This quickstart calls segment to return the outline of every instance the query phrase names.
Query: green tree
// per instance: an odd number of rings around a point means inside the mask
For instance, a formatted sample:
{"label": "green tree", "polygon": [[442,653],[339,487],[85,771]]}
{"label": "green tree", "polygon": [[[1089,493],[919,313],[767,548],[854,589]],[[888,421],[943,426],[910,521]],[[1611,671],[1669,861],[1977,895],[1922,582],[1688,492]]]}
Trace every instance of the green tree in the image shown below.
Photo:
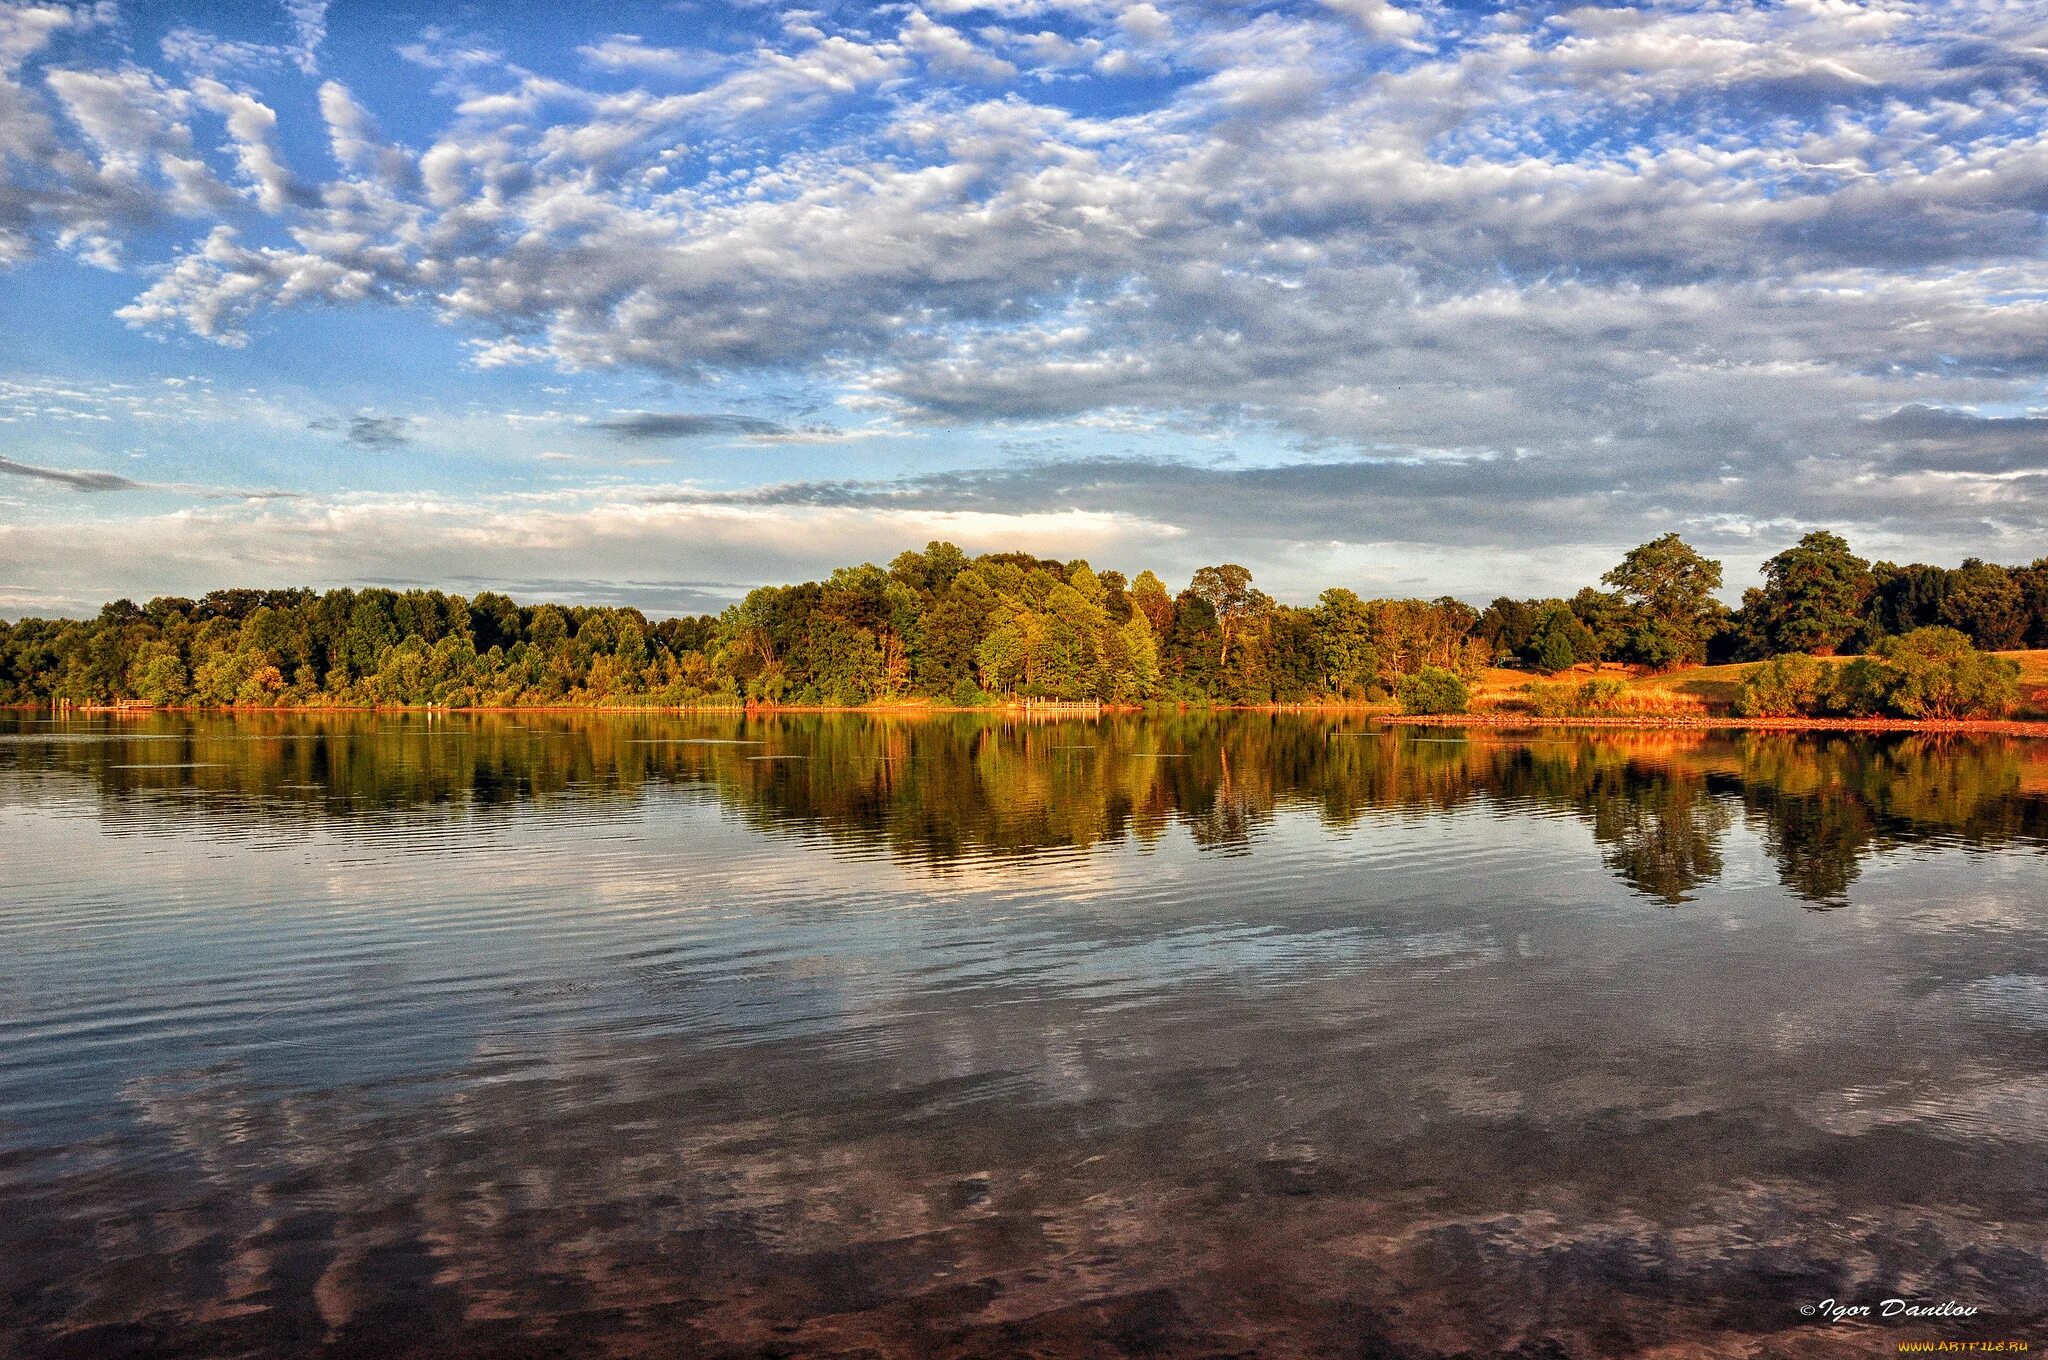
{"label": "green tree", "polygon": [[1888,714],[1900,717],[1939,720],[2001,716],[2018,704],[2018,662],[1977,650],[1961,632],[1941,626],[1915,630],[1902,637],[1881,639],[1867,656],[1848,663],[1836,676],[1832,699],[1837,710],[1854,715]]}
{"label": "green tree", "polygon": [[1572,612],[1588,629],[1594,640],[1595,652],[1581,660],[1598,661],[1619,658],[1625,650],[1634,626],[1633,610],[1619,593],[1603,591],[1588,586],[1576,593],[1569,602]]}
{"label": "green tree", "polygon": [[951,542],[931,541],[923,551],[907,550],[891,561],[889,574],[922,595],[929,597],[944,591],[968,564],[967,556]]}
{"label": "green tree", "polygon": [[1340,587],[1324,590],[1313,612],[1314,635],[1320,644],[1323,690],[1333,695],[1362,695],[1376,683],[1381,663],[1380,651],[1374,641],[1372,613],[1354,592]]}
{"label": "green tree", "polygon": [[1135,702],[1151,697],[1159,683],[1159,662],[1156,643],[1146,616],[1134,609],[1122,624],[1111,624],[1104,650],[1107,661],[1104,698],[1119,702]]}
{"label": "green tree", "polygon": [[923,613],[920,643],[912,671],[922,692],[936,694],[956,690],[961,683],[974,683],[977,652],[996,606],[995,593],[984,572],[972,569],[957,573]]}
{"label": "green tree", "polygon": [[2020,646],[2027,632],[2029,620],[2026,597],[2019,583],[2006,568],[1971,558],[1950,575],[1949,587],[1939,609],[1942,622],[1967,634],[1977,646],[1991,650],[2009,650]]}
{"label": "green tree", "polygon": [[1132,582],[1129,592],[1132,607],[1145,615],[1155,638],[1164,637],[1173,623],[1174,604],[1159,577],[1149,570],[1143,570]]}
{"label": "green tree", "polygon": [[1596,660],[1599,655],[1599,643],[1592,630],[1562,601],[1548,601],[1536,612],[1534,624],[1521,650],[1522,657],[1541,671],[1553,674],[1581,663]]}
{"label": "green tree", "polygon": [[1482,611],[1473,631],[1490,649],[1489,661],[1500,665],[1520,655],[1528,644],[1534,631],[1541,602],[1498,597]]}
{"label": "green tree", "polygon": [[1252,586],[1252,573],[1240,565],[1225,564],[1198,569],[1189,586],[1190,593],[1207,604],[1218,625],[1221,641],[1218,662],[1219,668],[1228,668],[1232,640],[1246,618],[1268,611],[1274,603],[1268,595]]}
{"label": "green tree", "polygon": [[1869,630],[1873,636],[1902,635],[1921,627],[1942,623],[1942,605],[1948,593],[1952,573],[1942,567],[1925,564],[1898,565],[1880,561],[1872,567],[1874,590],[1868,605]]}
{"label": "green tree", "polygon": [[2024,645],[2031,648],[2048,648],[2048,558],[2040,558],[2026,568],[2014,570],[2013,575],[2021,589],[2026,608],[2027,626]]}
{"label": "green tree", "polygon": [[155,705],[168,706],[183,703],[190,694],[189,675],[174,645],[158,641],[143,648],[130,665],[128,688],[137,697]]}
{"label": "green tree", "polygon": [[1207,602],[1191,590],[1182,592],[1173,602],[1169,626],[1161,641],[1161,662],[1163,682],[1177,699],[1201,703],[1222,694],[1220,658],[1221,632],[1216,616]]}
{"label": "green tree", "polygon": [[1634,657],[1657,670],[1703,660],[1709,641],[1727,612],[1712,596],[1723,580],[1720,564],[1699,554],[1674,532],[1632,549],[1616,567],[1603,576],[1603,582],[1619,591],[1638,616],[1629,644]]}
{"label": "green tree", "polygon": [[1796,652],[1830,656],[1845,648],[1860,632],[1875,585],[1869,564],[1852,553],[1846,541],[1832,532],[1814,531],[1764,563],[1765,586],[1745,592],[1742,610],[1744,634],[1753,650],[1763,655]]}

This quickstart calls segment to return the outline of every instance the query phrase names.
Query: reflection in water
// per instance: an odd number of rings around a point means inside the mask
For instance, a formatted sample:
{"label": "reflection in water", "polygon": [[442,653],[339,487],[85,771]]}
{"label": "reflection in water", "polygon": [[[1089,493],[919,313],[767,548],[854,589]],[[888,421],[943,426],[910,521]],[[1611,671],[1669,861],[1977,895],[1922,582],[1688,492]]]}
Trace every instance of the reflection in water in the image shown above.
{"label": "reflection in water", "polygon": [[486,819],[561,802],[631,805],[656,789],[706,790],[758,831],[880,846],[938,872],[953,863],[1157,840],[1170,824],[1184,827],[1198,847],[1248,852],[1279,810],[1313,808],[1327,828],[1344,829],[1379,813],[1449,812],[1477,804],[1513,810],[1556,809],[1583,818],[1614,875],[1647,898],[1676,905],[1722,874],[1721,847],[1738,816],[1759,832],[1786,888],[1815,907],[1845,903],[1863,858],[1918,843],[1994,847],[2048,843],[2048,749],[2028,738],[1590,730],[1576,735],[1420,734],[1283,716],[1206,715],[1019,723],[972,716],[858,720],[818,715],[680,720],[638,715],[490,718],[350,715],[132,722],[94,728],[22,721],[0,737],[0,796],[29,804],[49,795],[30,775],[91,780],[107,826],[159,830],[166,805],[221,826],[259,832],[293,817],[399,825],[449,817]]}
{"label": "reflection in water", "polygon": [[[2048,748],[2021,740],[1617,732],[1425,733],[1296,716],[1206,715],[1023,723],[992,718],[329,715],[60,724],[0,716],[0,1353],[184,1355],[362,1353],[1558,1355],[1885,1351],[1904,1336],[2025,1336],[2048,1316],[2048,891]],[[1898,1295],[1979,1305],[1981,1323],[1815,1331],[1799,1303]]]}

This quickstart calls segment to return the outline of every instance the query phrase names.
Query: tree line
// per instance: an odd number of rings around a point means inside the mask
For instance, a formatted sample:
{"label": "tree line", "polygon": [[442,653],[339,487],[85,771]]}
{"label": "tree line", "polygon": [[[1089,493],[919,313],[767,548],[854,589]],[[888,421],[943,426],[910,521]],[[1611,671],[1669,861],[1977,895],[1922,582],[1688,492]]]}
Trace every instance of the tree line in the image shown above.
{"label": "tree line", "polygon": [[91,620],[29,618],[0,625],[0,701],[224,706],[854,704],[918,697],[968,705],[1022,698],[1119,703],[1244,704],[1376,700],[1509,664],[1544,673],[1604,660],[1661,670],[1704,661],[1864,652],[1927,628],[1949,628],[1979,649],[2048,646],[2048,558],[2016,569],[1970,560],[1956,568],[1864,562],[1838,536],[1820,531],[1765,563],[1765,582],[1732,611],[1716,599],[1722,568],[1672,533],[1632,550],[1595,586],[1563,599],[1498,599],[1481,611],[1457,599],[1368,599],[1336,587],[1305,608],[1277,603],[1234,563],[1203,568],[1177,593],[1151,570],[1135,576],[1015,552],[968,556],[949,542],[835,572],[825,581],[758,588],[720,614],[652,620],[635,608],[519,604],[494,591],[467,597],[434,590],[220,590],[201,597],[110,602]]}

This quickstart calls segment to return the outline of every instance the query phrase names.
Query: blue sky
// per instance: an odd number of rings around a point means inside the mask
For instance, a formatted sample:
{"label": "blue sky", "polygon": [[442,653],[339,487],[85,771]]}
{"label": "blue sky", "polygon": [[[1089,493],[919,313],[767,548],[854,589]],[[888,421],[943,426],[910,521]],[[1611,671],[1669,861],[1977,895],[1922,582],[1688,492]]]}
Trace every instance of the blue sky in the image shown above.
{"label": "blue sky", "polygon": [[1576,7],[1321,0],[1274,5],[1059,0],[864,6],[282,3],[0,4],[0,613],[89,612],[103,599],[256,584],[420,583],[686,611],[937,538],[1178,574],[1235,559],[1284,599],[1340,583],[1371,593],[1524,594],[1575,589],[1635,543],[1673,528],[1728,562],[1731,589],[1808,528],[1837,528],[1870,557],[2028,561],[2048,553],[2044,530],[2048,13],[2030,4],[1829,0]]}

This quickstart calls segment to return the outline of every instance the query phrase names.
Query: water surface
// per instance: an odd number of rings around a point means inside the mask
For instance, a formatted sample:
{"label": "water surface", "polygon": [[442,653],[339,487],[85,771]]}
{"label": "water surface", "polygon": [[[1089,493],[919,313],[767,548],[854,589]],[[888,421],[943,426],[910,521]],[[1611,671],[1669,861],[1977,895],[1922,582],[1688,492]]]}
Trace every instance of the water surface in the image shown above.
{"label": "water surface", "polygon": [[[1251,715],[1029,723],[974,717],[334,716],[55,722],[0,715],[0,1349],[21,1355],[1342,1356],[1894,1353],[1901,1337],[2048,1337],[2048,745],[2024,740],[1769,734],[1381,731],[1357,720]],[[1802,1305],[1898,1297],[1979,1307],[1971,1323],[1817,1324]]]}

